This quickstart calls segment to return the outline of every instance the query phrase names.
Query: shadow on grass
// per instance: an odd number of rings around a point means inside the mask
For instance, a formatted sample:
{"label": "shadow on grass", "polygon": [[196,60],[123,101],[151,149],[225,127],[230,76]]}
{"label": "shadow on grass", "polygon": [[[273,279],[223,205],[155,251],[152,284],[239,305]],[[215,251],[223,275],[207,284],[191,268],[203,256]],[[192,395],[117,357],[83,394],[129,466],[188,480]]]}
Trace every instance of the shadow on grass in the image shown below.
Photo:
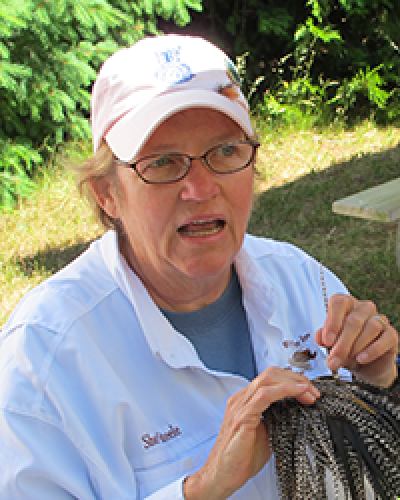
{"label": "shadow on grass", "polygon": [[339,276],[353,294],[361,299],[371,299],[377,304],[380,311],[387,315],[396,328],[400,330],[400,272],[396,265],[395,248],[397,224],[381,223],[332,213],[332,202],[354,193],[393,179],[400,176],[400,145],[382,152],[367,154],[334,164],[325,170],[311,172],[291,182],[278,187],[272,187],[258,195],[248,228],[251,233],[275,239],[288,241],[300,247],[318,259]]}
{"label": "shadow on grass", "polygon": [[81,254],[90,245],[91,241],[86,242],[80,242],[61,249],[54,247],[47,248],[38,252],[34,255],[16,259],[16,264],[25,275],[29,277],[34,270],[43,270],[53,274],[65,266]]}
{"label": "shadow on grass", "polygon": [[400,144],[395,147],[382,152],[365,154],[360,157],[354,157],[349,160],[333,164],[325,170],[313,171],[292,181],[277,187],[270,188],[259,195],[251,218],[249,227],[252,233],[268,230],[284,235],[288,238],[317,236],[321,233],[325,234],[326,229],[342,220],[351,218],[332,213],[332,205],[333,201],[388,181],[400,176]]}

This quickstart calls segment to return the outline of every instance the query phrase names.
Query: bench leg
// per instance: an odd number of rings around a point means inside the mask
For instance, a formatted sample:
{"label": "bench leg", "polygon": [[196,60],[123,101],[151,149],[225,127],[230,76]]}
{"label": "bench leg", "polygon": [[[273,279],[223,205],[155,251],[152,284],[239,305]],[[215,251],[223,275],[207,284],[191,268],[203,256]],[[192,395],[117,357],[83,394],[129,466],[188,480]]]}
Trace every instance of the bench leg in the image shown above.
{"label": "bench leg", "polygon": [[396,247],[396,258],[397,266],[400,272],[400,221],[399,221],[397,230]]}

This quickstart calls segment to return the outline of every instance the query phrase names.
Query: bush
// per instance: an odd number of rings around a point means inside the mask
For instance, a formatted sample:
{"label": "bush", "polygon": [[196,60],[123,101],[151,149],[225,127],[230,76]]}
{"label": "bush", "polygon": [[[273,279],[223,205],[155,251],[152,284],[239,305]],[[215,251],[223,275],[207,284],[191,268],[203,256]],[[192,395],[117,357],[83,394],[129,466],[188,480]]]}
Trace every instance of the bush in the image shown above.
{"label": "bush", "polygon": [[[350,50],[341,33],[330,26],[319,26],[311,16],[297,28],[294,38],[296,45],[294,51],[281,59],[274,69],[277,77],[273,92],[266,93],[259,109],[271,120],[277,117],[285,122],[292,122],[293,108],[303,117],[312,116],[314,123],[326,124],[337,121],[350,124],[367,118],[386,123],[392,122],[400,117],[400,63],[398,57],[394,58],[396,45],[392,42],[386,44],[386,51],[381,54],[383,62],[372,68],[369,63],[378,61],[365,55],[362,59],[360,52],[353,48],[352,60],[349,56]],[[320,59],[323,52],[332,54],[328,64],[322,64]],[[343,69],[343,58],[346,62],[347,68]],[[279,117],[274,111],[279,107]],[[336,59],[342,62],[336,64]]]}
{"label": "bush", "polygon": [[[379,122],[386,122],[398,119],[400,115],[400,32],[398,28],[400,21],[400,2],[393,0],[268,0],[236,0],[230,3],[223,0],[203,0],[204,16],[208,18],[209,25],[214,27],[213,34],[215,42],[229,48],[232,57],[248,53],[244,82],[245,90],[251,93],[253,109],[258,105],[261,116],[266,119],[290,122],[305,116],[317,121],[331,122],[337,120],[349,121],[372,117]],[[257,92],[252,91],[252,87],[257,80]]]}
{"label": "bush", "polygon": [[119,47],[130,45],[147,33],[156,33],[157,16],[171,18],[176,24],[185,24],[190,20],[188,8],[201,9],[201,0],[142,0],[131,2],[123,0],[15,0],[0,0],[0,107],[2,118],[0,128],[0,206],[10,207],[19,196],[27,196],[32,186],[32,176],[40,164],[51,164],[55,153],[64,140],[88,139],[90,135],[88,119],[90,100],[90,87],[102,62]]}

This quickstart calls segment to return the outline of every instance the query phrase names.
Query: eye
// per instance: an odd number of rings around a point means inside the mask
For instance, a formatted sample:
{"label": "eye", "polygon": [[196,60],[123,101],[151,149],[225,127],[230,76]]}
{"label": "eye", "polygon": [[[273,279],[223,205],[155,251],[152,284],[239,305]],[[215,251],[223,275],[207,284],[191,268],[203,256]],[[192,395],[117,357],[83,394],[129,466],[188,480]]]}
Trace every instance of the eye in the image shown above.
{"label": "eye", "polygon": [[146,169],[151,168],[157,168],[169,166],[175,163],[176,163],[176,159],[174,156],[170,155],[163,155],[161,156],[150,158],[146,165]]}
{"label": "eye", "polygon": [[138,163],[138,167],[142,174],[163,170],[164,171],[174,169],[181,169],[183,161],[182,155],[176,154],[162,154],[164,155],[152,156],[142,160]]}
{"label": "eye", "polygon": [[139,174],[148,181],[157,183],[160,182],[168,182],[181,176],[187,166],[185,162],[187,157],[179,153],[165,153],[167,154],[155,155],[144,158],[136,163],[136,168]]}
{"label": "eye", "polygon": [[237,153],[238,147],[234,144],[226,144],[219,146],[216,151],[216,154],[220,156],[226,157],[230,157]]}

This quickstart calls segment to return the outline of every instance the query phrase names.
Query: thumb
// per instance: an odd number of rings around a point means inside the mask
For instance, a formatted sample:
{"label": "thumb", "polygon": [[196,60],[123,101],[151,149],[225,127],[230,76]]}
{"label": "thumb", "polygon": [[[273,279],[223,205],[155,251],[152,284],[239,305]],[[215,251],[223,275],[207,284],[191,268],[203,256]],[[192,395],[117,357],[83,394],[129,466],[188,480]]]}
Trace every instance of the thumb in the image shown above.
{"label": "thumb", "polygon": [[323,328],[319,328],[315,333],[314,335],[314,339],[317,344],[321,346],[324,346],[323,339]]}

